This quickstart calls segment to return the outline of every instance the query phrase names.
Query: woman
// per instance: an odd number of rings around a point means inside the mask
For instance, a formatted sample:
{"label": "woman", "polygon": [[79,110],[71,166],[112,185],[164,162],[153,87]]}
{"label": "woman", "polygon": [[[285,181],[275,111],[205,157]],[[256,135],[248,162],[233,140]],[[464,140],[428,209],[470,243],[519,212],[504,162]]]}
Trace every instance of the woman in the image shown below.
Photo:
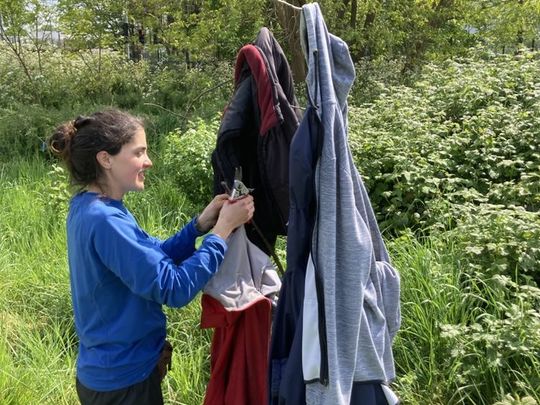
{"label": "woman", "polygon": [[[80,340],[77,367],[77,392],[82,404],[163,404],[160,382],[166,372],[166,365],[170,360],[170,346],[165,344],[166,320],[161,306],[181,307],[190,302],[218,269],[227,248],[225,241],[233,230],[251,219],[254,209],[252,196],[231,203],[226,195],[219,195],[195,218],[180,231],[165,241],[148,236],[121,201],[127,192],[144,190],[145,170],[153,165],[148,157],[145,132],[141,121],[126,113],[115,110],[107,110],[60,125],[49,140],[51,150],[66,162],[73,184],[81,187],[81,191],[71,199],[67,221],[67,240],[71,288],[76,330]],[[199,248],[195,250],[195,239],[211,230]]]}

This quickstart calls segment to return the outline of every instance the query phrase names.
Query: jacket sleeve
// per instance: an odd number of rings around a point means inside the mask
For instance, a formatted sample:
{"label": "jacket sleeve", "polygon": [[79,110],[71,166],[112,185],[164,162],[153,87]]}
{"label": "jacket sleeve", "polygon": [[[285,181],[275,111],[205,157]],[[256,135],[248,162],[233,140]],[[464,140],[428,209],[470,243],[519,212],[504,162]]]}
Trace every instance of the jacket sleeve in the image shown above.
{"label": "jacket sleeve", "polygon": [[[218,236],[211,234],[205,238],[200,248],[177,266],[174,261],[165,251],[156,245],[156,241],[139,228],[137,224],[126,215],[120,212],[105,216],[96,224],[93,230],[93,245],[97,255],[106,267],[121,279],[124,284],[135,294],[150,300],[173,307],[181,307],[190,302],[204,286],[216,271],[223,260],[226,249],[226,243]],[[177,244],[184,245],[173,238],[162,243],[166,249],[171,249]],[[184,249],[182,254],[187,254],[188,250]]]}

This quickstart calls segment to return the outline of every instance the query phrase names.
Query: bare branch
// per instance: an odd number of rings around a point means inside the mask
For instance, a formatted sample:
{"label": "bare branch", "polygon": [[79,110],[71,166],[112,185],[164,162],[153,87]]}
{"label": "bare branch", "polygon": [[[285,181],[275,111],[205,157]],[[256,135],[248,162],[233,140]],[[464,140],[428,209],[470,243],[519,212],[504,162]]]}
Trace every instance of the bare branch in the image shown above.
{"label": "bare branch", "polygon": [[298,7],[287,2],[283,0],[275,0],[276,2],[281,4],[282,5],[294,9],[292,10],[301,11],[301,7]]}

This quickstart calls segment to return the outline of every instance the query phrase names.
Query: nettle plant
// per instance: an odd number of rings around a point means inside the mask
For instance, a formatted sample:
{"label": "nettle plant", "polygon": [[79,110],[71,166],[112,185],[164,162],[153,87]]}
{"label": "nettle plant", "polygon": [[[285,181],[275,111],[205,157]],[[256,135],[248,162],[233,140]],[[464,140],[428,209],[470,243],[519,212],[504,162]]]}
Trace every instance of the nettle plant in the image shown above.
{"label": "nettle plant", "polygon": [[442,199],[451,204],[484,203],[520,206],[529,211],[539,211],[540,204],[540,54],[523,51],[517,55],[504,55],[454,60],[438,66],[430,65],[426,67],[420,80],[411,87],[393,87],[386,90],[373,103],[351,108],[349,113],[350,143],[354,159],[365,181],[382,228],[392,231],[408,228],[418,228],[440,222],[432,207],[433,202]]}
{"label": "nettle plant", "polygon": [[[472,275],[465,283],[466,287],[463,292],[463,304],[477,307],[478,303],[485,308],[477,317],[471,317],[468,323],[454,324],[442,324],[440,329],[443,366],[452,370],[454,378],[448,386],[461,387],[454,392],[454,403],[463,403],[488,404],[487,398],[506,398],[497,404],[523,404],[538,403],[530,396],[540,385],[540,364],[538,357],[540,350],[540,315],[538,311],[540,304],[540,289],[530,286],[516,284],[507,276],[495,276],[488,280]],[[513,399],[509,392],[523,396],[523,402]]]}
{"label": "nettle plant", "polygon": [[485,279],[498,275],[503,275],[521,284],[528,284],[540,286],[540,269],[538,263],[540,263],[540,213],[527,211],[521,207],[505,207],[500,205],[486,204],[476,205],[468,203],[461,205],[454,204],[450,209],[441,209],[441,218],[449,218],[446,222],[450,222],[450,218],[455,222],[454,228],[446,231],[443,227],[431,228],[432,233],[438,233],[442,232],[443,240],[450,239],[460,253],[461,259],[461,265],[467,267],[468,274],[481,273]]}

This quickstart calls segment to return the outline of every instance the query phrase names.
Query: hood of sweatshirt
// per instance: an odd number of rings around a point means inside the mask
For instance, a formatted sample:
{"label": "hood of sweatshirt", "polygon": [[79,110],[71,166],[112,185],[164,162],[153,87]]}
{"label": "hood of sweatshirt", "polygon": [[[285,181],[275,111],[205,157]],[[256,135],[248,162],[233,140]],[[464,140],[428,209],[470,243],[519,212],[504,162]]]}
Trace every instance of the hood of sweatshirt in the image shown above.
{"label": "hood of sweatshirt", "polygon": [[315,2],[303,6],[302,17],[300,21],[300,36],[302,49],[308,66],[308,73],[306,77],[306,82],[310,101],[315,107],[319,107],[325,103],[332,102],[337,102],[342,110],[346,111],[347,98],[355,78],[355,69],[346,43],[338,37],[329,33],[322,15],[319,5]]}

